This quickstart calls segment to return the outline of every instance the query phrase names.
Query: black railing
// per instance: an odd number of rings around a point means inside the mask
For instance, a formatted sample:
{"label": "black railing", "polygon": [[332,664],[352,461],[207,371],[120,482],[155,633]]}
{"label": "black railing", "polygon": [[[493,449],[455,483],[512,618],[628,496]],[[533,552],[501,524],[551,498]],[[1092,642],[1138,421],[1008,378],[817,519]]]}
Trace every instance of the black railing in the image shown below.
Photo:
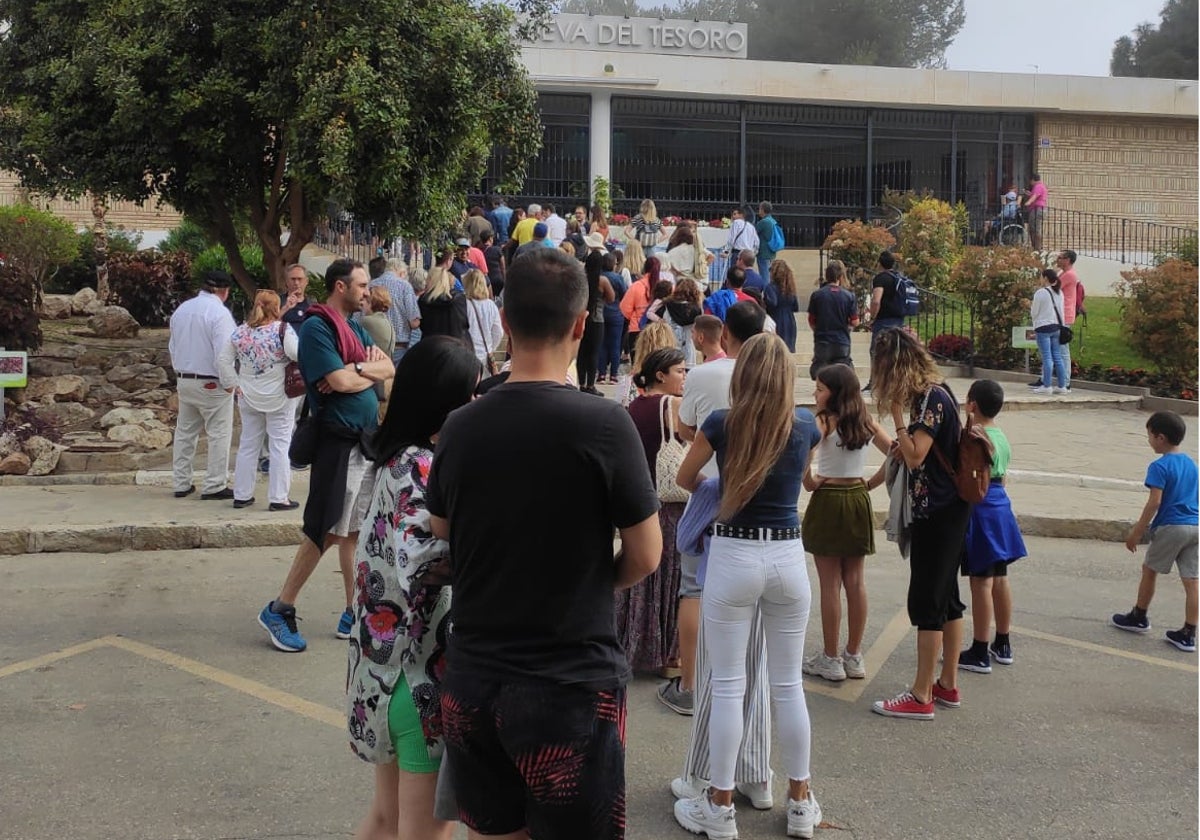
{"label": "black railing", "polygon": [[970,305],[958,299],[926,289],[919,289],[920,309],[917,315],[908,317],[906,322],[919,336],[931,354],[939,361],[967,366],[969,376],[974,374],[975,346],[975,322],[974,311]]}
{"label": "black railing", "polygon": [[1153,262],[1154,254],[1174,249],[1184,240],[1197,237],[1197,229],[1067,209],[1050,206],[1045,210],[1042,229],[1043,249],[1053,251],[1071,249],[1082,255],[1118,261],[1122,263],[1147,264]]}

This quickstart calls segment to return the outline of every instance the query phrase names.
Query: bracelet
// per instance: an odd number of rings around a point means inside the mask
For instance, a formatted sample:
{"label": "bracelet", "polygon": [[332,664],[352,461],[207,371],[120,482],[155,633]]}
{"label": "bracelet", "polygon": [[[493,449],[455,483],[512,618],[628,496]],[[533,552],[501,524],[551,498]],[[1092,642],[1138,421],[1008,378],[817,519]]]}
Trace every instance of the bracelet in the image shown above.
{"label": "bracelet", "polygon": [[898,428],[894,431],[897,437],[902,434],[908,434],[907,428]]}

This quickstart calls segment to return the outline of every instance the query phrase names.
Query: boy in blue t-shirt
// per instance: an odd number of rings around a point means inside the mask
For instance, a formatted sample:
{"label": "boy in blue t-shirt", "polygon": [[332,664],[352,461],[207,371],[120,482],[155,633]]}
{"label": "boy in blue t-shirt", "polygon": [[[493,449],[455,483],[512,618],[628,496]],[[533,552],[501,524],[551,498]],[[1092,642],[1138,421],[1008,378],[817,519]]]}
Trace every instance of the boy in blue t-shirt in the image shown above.
{"label": "boy in blue t-shirt", "polygon": [[1142,634],[1151,628],[1147,610],[1155,591],[1157,575],[1170,572],[1172,565],[1177,565],[1185,594],[1185,623],[1181,629],[1166,631],[1164,640],[1185,652],[1196,652],[1195,636],[1198,614],[1198,557],[1200,475],[1195,460],[1179,449],[1187,428],[1181,415],[1171,411],[1153,413],[1146,425],[1149,445],[1160,457],[1149,465],[1144,483],[1151,491],[1141,516],[1130,532],[1124,545],[1133,553],[1149,527],[1151,539],[1143,567],[1135,606],[1128,614],[1114,614],[1109,621],[1114,627]]}

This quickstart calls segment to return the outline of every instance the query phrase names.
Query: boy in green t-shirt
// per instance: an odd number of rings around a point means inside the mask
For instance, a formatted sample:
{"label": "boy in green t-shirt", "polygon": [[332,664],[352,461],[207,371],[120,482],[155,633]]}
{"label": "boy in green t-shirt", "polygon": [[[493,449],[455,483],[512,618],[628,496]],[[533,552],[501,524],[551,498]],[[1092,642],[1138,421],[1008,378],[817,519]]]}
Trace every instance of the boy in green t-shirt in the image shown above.
{"label": "boy in green t-shirt", "polygon": [[[994,447],[991,481],[986,497],[972,509],[964,547],[962,574],[969,577],[972,600],[973,644],[959,655],[959,669],[986,674],[992,671],[991,658],[1006,666],[1013,663],[1013,655],[1009,636],[1012,612],[1012,599],[1008,579],[1008,564],[1027,555],[1021,533],[1004,486],[1007,469],[1011,456],[1011,446],[1003,432],[994,422],[1004,403],[1004,390],[996,381],[984,379],[974,382],[968,391],[966,409],[971,422],[983,427]],[[994,615],[996,629],[995,638],[989,649],[988,637]]]}

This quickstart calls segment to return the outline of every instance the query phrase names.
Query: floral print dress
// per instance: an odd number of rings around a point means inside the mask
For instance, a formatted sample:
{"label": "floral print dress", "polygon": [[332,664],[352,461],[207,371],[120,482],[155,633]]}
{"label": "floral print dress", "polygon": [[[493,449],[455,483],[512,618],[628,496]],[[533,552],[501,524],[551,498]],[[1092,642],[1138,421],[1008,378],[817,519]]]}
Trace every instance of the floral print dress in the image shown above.
{"label": "floral print dress", "polygon": [[412,445],[379,467],[367,514],[360,531],[355,558],[355,619],[348,650],[347,695],[348,727],[352,752],[367,762],[382,764],[397,761],[388,726],[388,704],[401,676],[406,680],[420,718],[431,760],[440,757],[443,750],[440,691],[450,624],[450,587],[419,586],[413,581],[450,552],[448,543],[432,535],[424,499],[433,453],[428,449]]}

